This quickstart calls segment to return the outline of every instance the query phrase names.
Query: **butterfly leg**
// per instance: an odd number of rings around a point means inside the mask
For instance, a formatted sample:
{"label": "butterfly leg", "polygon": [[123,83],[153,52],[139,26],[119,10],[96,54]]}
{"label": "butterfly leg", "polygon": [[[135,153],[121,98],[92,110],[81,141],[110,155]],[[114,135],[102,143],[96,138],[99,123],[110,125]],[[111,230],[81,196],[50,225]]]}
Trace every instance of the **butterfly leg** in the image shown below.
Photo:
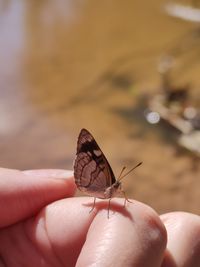
{"label": "butterfly leg", "polygon": [[110,207],[111,199],[110,197],[108,204],[108,211],[107,216],[109,220],[109,215]]}
{"label": "butterfly leg", "polygon": [[128,199],[126,195],[125,191],[122,190],[121,192],[123,193],[124,197],[124,208],[126,206],[126,202],[133,203],[133,202]]}
{"label": "butterfly leg", "polygon": [[88,212],[91,213],[95,207],[96,199],[94,196],[94,200],[93,205],[90,211]]}

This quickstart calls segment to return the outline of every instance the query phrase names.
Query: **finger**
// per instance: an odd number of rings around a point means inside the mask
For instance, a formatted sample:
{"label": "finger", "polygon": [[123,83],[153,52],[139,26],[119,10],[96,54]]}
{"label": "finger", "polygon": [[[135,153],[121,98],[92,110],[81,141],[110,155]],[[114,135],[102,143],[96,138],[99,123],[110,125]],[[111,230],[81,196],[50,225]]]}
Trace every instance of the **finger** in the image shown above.
{"label": "finger", "polygon": [[114,210],[118,211],[107,219],[105,212],[97,214],[89,229],[86,241],[83,247],[78,260],[77,266],[89,266],[95,263],[98,266],[133,266],[137,267],[141,266],[146,267],[155,267],[160,266],[162,260],[166,242],[166,231],[157,214],[149,207],[141,203],[134,201],[133,204],[129,204],[125,211],[123,205],[123,199],[113,200]]}
{"label": "finger", "polygon": [[46,205],[51,202],[65,197],[69,197],[73,195],[75,191],[75,186],[73,178],[72,173],[61,170],[54,170],[28,171],[22,172],[17,170],[13,170],[1,168],[0,169],[0,227],[7,226],[21,220],[33,215]]}
{"label": "finger", "polygon": [[188,213],[180,212],[174,212],[165,214],[160,217],[164,224],[167,230],[168,238],[167,250],[164,261],[161,267],[195,267],[200,266],[200,216]]}
{"label": "finger", "polygon": [[89,213],[94,200],[90,198],[71,198],[55,202],[48,206],[39,216],[36,221],[30,223],[28,228],[31,233],[33,242],[40,250],[50,264],[56,264],[55,259],[63,266],[91,266],[95,263],[95,266],[132,266],[155,267],[160,266],[164,252],[166,241],[166,234],[165,229],[158,216],[153,210],[145,205],[135,201],[134,204],[129,204],[126,210],[123,206],[124,202],[122,199],[113,199],[111,203],[110,219],[107,218],[107,201],[103,201],[97,202],[95,211]]}

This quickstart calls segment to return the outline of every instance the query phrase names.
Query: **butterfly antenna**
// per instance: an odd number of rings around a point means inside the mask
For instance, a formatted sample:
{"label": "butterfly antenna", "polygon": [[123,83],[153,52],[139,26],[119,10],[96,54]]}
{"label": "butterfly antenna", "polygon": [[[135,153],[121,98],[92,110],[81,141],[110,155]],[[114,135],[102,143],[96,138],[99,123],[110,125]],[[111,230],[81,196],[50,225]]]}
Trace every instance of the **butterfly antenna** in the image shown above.
{"label": "butterfly antenna", "polygon": [[126,168],[125,166],[124,166],[121,171],[119,176],[117,180],[119,181],[123,173]]}
{"label": "butterfly antenna", "polygon": [[125,169],[125,167],[123,168],[120,174],[118,181],[120,181],[121,180],[131,172],[142,164],[142,162],[139,163],[134,167],[128,171],[128,172],[123,175],[122,174]]}

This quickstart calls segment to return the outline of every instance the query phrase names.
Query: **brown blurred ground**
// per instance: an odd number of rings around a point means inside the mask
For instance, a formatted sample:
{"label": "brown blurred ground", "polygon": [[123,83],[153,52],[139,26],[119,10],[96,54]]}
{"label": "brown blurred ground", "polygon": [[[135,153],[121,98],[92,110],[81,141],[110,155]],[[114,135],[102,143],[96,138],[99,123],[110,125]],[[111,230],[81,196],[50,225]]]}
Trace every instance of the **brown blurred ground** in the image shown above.
{"label": "brown blurred ground", "polygon": [[[21,169],[44,168],[62,168],[71,169],[75,155],[77,135],[82,127],[91,131],[109,160],[117,175],[124,165],[131,167],[141,160],[144,164],[123,181],[128,196],[135,198],[150,205],[159,212],[166,212],[172,210],[183,210],[199,213],[199,161],[187,153],[180,151],[171,139],[173,132],[160,126],[150,126],[145,122],[139,100],[145,94],[152,94],[158,91],[160,82],[156,67],[159,57],[169,49],[183,35],[195,25],[167,17],[162,10],[163,2],[158,0],[142,1],[59,1],[23,1],[1,0],[0,6],[0,166]],[[174,82],[182,84],[188,82],[192,84],[192,95],[198,95],[200,59],[194,50],[192,56],[188,58],[183,68],[174,74]]]}

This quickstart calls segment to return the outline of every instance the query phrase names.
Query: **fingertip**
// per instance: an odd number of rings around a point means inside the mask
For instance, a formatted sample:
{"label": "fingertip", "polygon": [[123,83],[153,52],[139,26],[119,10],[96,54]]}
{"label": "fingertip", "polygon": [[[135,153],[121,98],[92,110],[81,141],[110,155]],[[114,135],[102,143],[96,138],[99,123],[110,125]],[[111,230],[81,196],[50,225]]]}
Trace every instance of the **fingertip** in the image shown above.
{"label": "fingertip", "polygon": [[[160,216],[166,228],[168,236],[167,252],[164,259],[162,267],[163,266],[200,266],[200,261],[199,257],[200,253],[200,216],[193,214],[185,212],[171,212]],[[187,253],[188,251],[193,253]]]}
{"label": "fingertip", "polygon": [[26,170],[22,171],[26,176],[34,178],[49,179],[62,180],[65,182],[65,188],[68,190],[67,195],[68,196],[72,196],[75,194],[76,188],[75,182],[72,170],[56,169],[38,169],[34,170]]}
{"label": "fingertip", "polygon": [[[164,252],[166,247],[167,237],[165,228],[157,213],[153,209],[142,203],[135,201],[124,208],[122,199],[112,199],[114,205],[111,204],[110,219],[107,218],[107,211],[105,208],[95,213],[96,215],[93,220],[88,232],[86,241],[79,256],[77,266],[88,266],[94,264],[94,262],[98,262],[100,266],[136,266],[151,267],[160,266],[163,258]],[[121,204],[121,209],[116,205],[117,204]],[[122,209],[126,209],[127,211],[123,213]],[[120,250],[120,257],[117,256]],[[114,215],[112,212],[114,209]]]}
{"label": "fingertip", "polygon": [[3,179],[0,179],[0,212],[1,216],[0,221],[0,227],[6,226],[10,225],[35,214],[44,206],[59,199],[70,197],[74,196],[76,190],[76,186],[71,171],[59,170],[32,170],[21,172],[21,171],[6,169],[0,169],[0,177]]}

